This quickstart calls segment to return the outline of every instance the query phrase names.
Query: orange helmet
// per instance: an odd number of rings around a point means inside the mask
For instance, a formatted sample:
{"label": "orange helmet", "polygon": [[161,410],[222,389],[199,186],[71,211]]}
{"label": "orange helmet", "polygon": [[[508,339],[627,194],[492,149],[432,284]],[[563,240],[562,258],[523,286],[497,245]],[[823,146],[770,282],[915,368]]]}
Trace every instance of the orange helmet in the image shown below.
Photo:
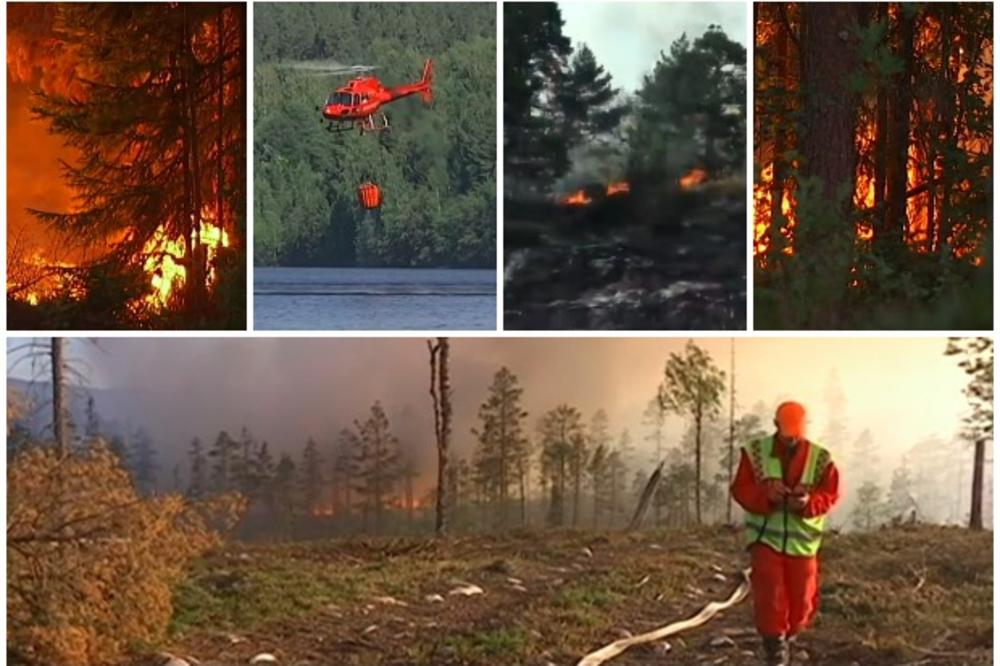
{"label": "orange helmet", "polygon": [[777,407],[775,415],[775,424],[778,429],[779,434],[785,437],[796,439],[800,439],[805,436],[806,414],[806,410],[800,403],[792,401],[787,401],[782,403]]}

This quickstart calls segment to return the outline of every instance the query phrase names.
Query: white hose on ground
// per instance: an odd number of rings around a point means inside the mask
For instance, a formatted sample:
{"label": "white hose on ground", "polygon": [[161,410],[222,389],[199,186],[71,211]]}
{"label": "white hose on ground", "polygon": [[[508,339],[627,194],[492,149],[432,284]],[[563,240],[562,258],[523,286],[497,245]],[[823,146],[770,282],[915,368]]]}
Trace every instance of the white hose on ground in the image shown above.
{"label": "white hose on ground", "polygon": [[679,621],[640,635],[618,640],[603,647],[585,656],[578,662],[577,666],[597,666],[616,657],[635,645],[652,642],[703,625],[713,618],[718,613],[737,605],[747,597],[750,589],[750,569],[746,568],[741,572],[743,579],[740,584],[726,600],[719,602],[710,602],[697,614],[685,620]]}

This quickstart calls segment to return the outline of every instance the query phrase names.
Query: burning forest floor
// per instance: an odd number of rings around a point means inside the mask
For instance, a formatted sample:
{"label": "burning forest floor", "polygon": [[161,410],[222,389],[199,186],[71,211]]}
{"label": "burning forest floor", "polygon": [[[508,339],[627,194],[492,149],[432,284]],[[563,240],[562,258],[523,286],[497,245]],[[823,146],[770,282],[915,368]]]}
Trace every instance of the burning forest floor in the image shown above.
{"label": "burning forest floor", "polygon": [[[514,664],[568,665],[608,642],[692,616],[709,601],[725,599],[739,582],[738,572],[746,563],[737,530],[708,529],[652,531],[637,534],[581,532],[524,533],[447,539],[371,539],[265,545],[233,544],[202,562],[177,594],[172,639],[158,648],[204,666],[245,664],[259,653],[270,653],[283,665],[510,666]],[[826,541],[823,564],[823,598],[819,620],[795,647],[796,665],[835,666],[900,665],[953,666],[992,663],[992,532],[916,526],[888,529],[865,535],[833,535]],[[760,664],[748,600],[701,627],[652,645],[635,647],[610,663],[749,666]],[[148,653],[130,662],[130,666],[161,663]]]}
{"label": "burning forest floor", "polygon": [[504,230],[505,264],[505,327],[510,329],[657,330],[724,330],[745,328],[746,261],[745,187],[740,183],[711,183],[691,189],[634,187],[628,192],[595,200],[586,205],[506,200]]}

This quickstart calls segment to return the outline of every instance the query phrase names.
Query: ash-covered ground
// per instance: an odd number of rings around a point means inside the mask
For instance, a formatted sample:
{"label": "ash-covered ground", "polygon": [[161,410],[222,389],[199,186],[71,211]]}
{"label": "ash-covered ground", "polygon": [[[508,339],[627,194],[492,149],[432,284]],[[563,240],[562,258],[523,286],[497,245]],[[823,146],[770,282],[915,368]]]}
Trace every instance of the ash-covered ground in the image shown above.
{"label": "ash-covered ground", "polygon": [[704,184],[694,188],[633,186],[630,192],[607,197],[593,195],[589,205],[569,205],[550,200],[505,200],[505,234],[504,323],[506,329],[655,330],[745,330],[746,290],[746,195],[741,181]]}

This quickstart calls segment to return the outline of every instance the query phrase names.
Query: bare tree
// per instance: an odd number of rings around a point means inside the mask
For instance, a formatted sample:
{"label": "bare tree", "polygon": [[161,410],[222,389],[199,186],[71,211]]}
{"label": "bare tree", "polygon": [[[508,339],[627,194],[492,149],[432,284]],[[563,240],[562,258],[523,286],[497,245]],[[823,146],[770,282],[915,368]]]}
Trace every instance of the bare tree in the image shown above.
{"label": "bare tree", "polygon": [[52,394],[53,432],[56,445],[62,454],[67,454],[69,450],[66,423],[66,397],[64,339],[54,336],[51,340],[51,358]]}
{"label": "bare tree", "polygon": [[449,342],[447,337],[439,337],[436,342],[427,341],[430,358],[431,377],[430,382],[430,392],[433,403],[436,439],[438,455],[438,483],[437,487],[435,532],[440,537],[448,532],[451,499],[448,489],[447,479],[449,448],[449,441],[451,430],[451,393],[449,375]]}

